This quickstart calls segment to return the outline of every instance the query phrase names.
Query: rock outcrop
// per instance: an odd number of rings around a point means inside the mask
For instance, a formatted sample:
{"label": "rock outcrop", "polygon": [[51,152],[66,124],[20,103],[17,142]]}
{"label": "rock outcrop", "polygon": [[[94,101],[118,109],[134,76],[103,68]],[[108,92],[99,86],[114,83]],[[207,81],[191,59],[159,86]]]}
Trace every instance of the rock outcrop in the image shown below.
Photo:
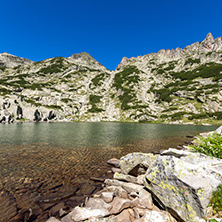
{"label": "rock outcrop", "polygon": [[0,67],[15,67],[21,65],[28,64],[32,64],[33,62],[31,60],[15,56],[5,52],[0,54]]}
{"label": "rock outcrop", "polygon": [[205,154],[194,153],[187,151],[172,149],[166,150],[159,155],[148,169],[144,180],[146,188],[150,190],[154,195],[159,204],[168,208],[176,216],[184,221],[198,221],[199,219],[207,216],[207,208],[213,193],[222,182],[222,160],[204,155]]}

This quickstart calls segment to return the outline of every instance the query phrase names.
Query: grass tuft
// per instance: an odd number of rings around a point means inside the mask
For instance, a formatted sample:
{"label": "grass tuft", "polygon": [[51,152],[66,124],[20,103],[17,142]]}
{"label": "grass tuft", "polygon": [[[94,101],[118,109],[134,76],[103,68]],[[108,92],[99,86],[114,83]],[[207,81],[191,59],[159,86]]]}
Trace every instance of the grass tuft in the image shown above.
{"label": "grass tuft", "polygon": [[217,189],[213,194],[213,196],[210,203],[213,207],[214,210],[216,214],[220,217],[222,216],[222,184],[220,184],[217,188]]}
{"label": "grass tuft", "polygon": [[219,134],[215,132],[215,133],[205,138],[205,137],[200,136],[195,140],[193,141],[197,142],[198,145],[191,145],[187,146],[190,147],[188,148],[196,152],[202,153],[212,157],[221,158],[222,160],[222,136]]}

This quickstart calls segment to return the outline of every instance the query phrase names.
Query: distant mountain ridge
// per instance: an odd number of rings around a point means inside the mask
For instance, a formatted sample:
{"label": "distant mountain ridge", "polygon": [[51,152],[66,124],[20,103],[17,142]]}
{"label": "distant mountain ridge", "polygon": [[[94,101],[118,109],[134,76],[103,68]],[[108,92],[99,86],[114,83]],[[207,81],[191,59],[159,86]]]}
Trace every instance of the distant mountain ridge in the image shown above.
{"label": "distant mountain ridge", "polygon": [[23,58],[12,55],[8,53],[5,52],[0,54],[0,67],[14,67],[19,65],[30,64],[32,63],[32,61],[28,59]]}
{"label": "distant mountain ridge", "polygon": [[[211,33],[208,33],[208,34],[205,39],[201,42],[197,42],[187,46],[183,49],[182,49],[178,47],[174,50],[175,49],[166,49],[168,50],[162,49],[156,53],[151,53],[147,55],[137,57],[137,58],[152,57],[156,57],[162,60],[163,60],[163,58],[170,60],[173,59],[177,59],[187,54],[193,55],[195,52],[195,54],[200,53],[217,52],[221,51],[222,49],[222,37],[217,37],[219,38],[214,39]],[[127,65],[127,63],[136,59],[135,57],[133,57],[129,59],[125,57],[124,57],[118,67],[122,65]]]}
{"label": "distant mountain ridge", "polygon": [[14,120],[21,121],[66,121],[113,121],[152,122],[175,123],[212,123],[219,122],[222,117],[222,37],[214,39],[210,32],[202,42],[197,42],[182,49],[178,48],[170,50],[163,49],[158,52],[136,57],[128,58],[124,57],[115,71],[108,70],[87,53],[74,54],[68,58],[60,57],[51,58],[38,62],[14,56],[7,53],[0,54],[0,122],[6,122]]}

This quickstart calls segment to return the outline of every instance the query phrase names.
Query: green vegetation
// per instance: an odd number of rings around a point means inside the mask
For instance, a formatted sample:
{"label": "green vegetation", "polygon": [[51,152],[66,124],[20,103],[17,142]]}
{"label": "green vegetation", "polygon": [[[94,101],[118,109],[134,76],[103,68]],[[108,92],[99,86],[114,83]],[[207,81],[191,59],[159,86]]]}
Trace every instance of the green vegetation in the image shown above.
{"label": "green vegetation", "polygon": [[82,88],[83,87],[85,86],[83,85],[80,86],[76,88],[75,87],[74,85],[69,87],[73,87],[68,89],[70,90],[67,91],[72,92],[78,91],[77,90]]}
{"label": "green vegetation", "polygon": [[152,74],[155,70],[157,75],[158,73],[160,75],[165,73],[164,69],[158,68],[153,68],[151,71]]}
{"label": "green vegetation", "polygon": [[92,82],[94,86],[101,86],[102,85],[102,81],[105,79],[106,75],[105,73],[102,73],[98,75],[92,79]]}
{"label": "green vegetation", "polygon": [[61,102],[67,103],[73,100],[70,99],[68,98],[63,98],[62,97]]}
{"label": "green vegetation", "polygon": [[37,106],[41,106],[41,104],[36,102],[36,101],[33,100],[29,98],[25,98],[24,101],[33,105]]}
{"label": "green vegetation", "polygon": [[158,90],[155,90],[155,92],[158,96],[158,99],[157,97],[156,102],[160,102],[163,101],[168,102],[168,103],[172,101],[172,98],[169,96],[172,94],[171,90],[168,89],[170,88],[165,87]]}
{"label": "green vegetation", "polygon": [[115,74],[113,86],[115,87],[117,91],[120,90],[122,91],[122,94],[118,96],[121,103],[121,108],[122,110],[126,110],[132,108],[130,105],[127,104],[132,103],[136,104],[136,94],[134,88],[133,90],[133,85],[138,84],[140,79],[138,74],[142,72],[135,67],[137,66],[128,66],[122,71]]}
{"label": "green vegetation", "polygon": [[62,106],[54,105],[43,105],[47,108],[52,109],[57,109],[64,110],[60,107]]}
{"label": "green vegetation", "polygon": [[178,112],[171,115],[172,120],[181,120],[185,114],[189,114],[186,112],[180,111],[182,112]]}
{"label": "green vegetation", "polygon": [[46,67],[41,68],[38,72],[38,73],[49,74],[61,72],[64,67],[65,69],[65,65],[63,64],[64,60],[64,58],[62,57],[56,57],[50,60],[50,65]]}
{"label": "green vegetation", "polygon": [[220,184],[217,188],[217,189],[213,194],[213,196],[210,203],[213,207],[214,210],[218,215],[220,218],[222,215],[222,184]]}
{"label": "green vegetation", "polygon": [[0,70],[5,71],[6,67],[2,66],[0,66]]}
{"label": "green vegetation", "polygon": [[197,114],[193,113],[192,115],[188,117],[189,120],[198,119],[202,119],[209,118],[209,115],[207,113],[203,113]]}
{"label": "green vegetation", "polygon": [[177,107],[170,107],[170,108],[163,111],[163,112],[167,112],[174,111],[178,109]]}
{"label": "green vegetation", "polygon": [[73,75],[84,76],[86,75],[82,75],[88,71],[85,69],[80,69],[82,70],[75,71],[70,73],[63,76],[63,78],[70,78],[75,76]]}
{"label": "green vegetation", "polygon": [[103,109],[97,107],[97,103],[99,103],[102,96],[92,95],[90,95],[89,100],[89,104],[92,106],[90,110],[89,108],[88,111],[92,113],[96,113],[104,111]]}
{"label": "green vegetation", "polygon": [[191,71],[172,72],[170,73],[173,77],[178,78],[182,80],[192,80],[199,77],[204,78],[213,78],[214,81],[219,81],[217,80],[222,79],[222,73],[220,73],[222,70],[222,64],[212,63],[206,63],[208,64],[201,65],[193,70]]}
{"label": "green vegetation", "polygon": [[216,111],[218,112],[209,113],[209,112],[197,114],[192,113],[191,116],[188,117],[189,120],[197,119],[201,119],[210,118],[210,117],[214,118],[218,120],[222,120],[222,112],[220,111]]}
{"label": "green vegetation", "polygon": [[5,95],[10,94],[12,91],[8,89],[4,88],[0,86],[0,94],[4,96]]}
{"label": "green vegetation", "polygon": [[164,69],[164,70],[168,71],[174,69],[175,67],[175,65],[171,63],[172,64],[168,64],[170,65]]}
{"label": "green vegetation", "polygon": [[[188,148],[196,152],[202,153],[207,155],[210,156],[222,159],[222,136],[216,132],[206,137],[199,136],[196,140],[193,140],[199,145],[189,145]],[[222,216],[222,184],[218,186],[217,189],[213,194],[211,199],[210,204],[213,208],[215,214],[220,217]]]}
{"label": "green vegetation", "polygon": [[190,58],[185,62],[184,66],[185,65],[189,64],[192,65],[196,63],[199,64],[200,63],[200,59],[195,59]]}
{"label": "green vegetation", "polygon": [[195,140],[194,140],[198,145],[191,145],[187,146],[190,147],[188,148],[196,152],[202,153],[212,157],[221,158],[222,160],[222,145],[221,147],[222,141],[222,137],[221,135],[217,133],[213,133],[213,134],[205,138],[205,137],[200,136]]}

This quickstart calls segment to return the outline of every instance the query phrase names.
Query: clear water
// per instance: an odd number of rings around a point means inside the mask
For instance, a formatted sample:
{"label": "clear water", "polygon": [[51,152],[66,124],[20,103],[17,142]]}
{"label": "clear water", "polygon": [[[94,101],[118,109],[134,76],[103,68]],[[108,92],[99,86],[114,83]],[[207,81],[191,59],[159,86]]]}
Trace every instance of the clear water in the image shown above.
{"label": "clear water", "polygon": [[[210,126],[169,125],[153,124],[121,123],[28,123],[24,124],[20,124],[0,125],[0,190],[7,190],[14,194],[16,199],[28,192],[46,196],[52,184],[58,184],[63,183],[62,187],[79,186],[82,195],[86,191],[90,185],[89,176],[100,177],[105,177],[107,171],[110,167],[105,162],[112,157],[118,158],[131,152],[153,152],[182,144],[187,140],[186,135],[196,135],[201,132],[214,130],[218,127]],[[58,189],[62,189],[60,185]],[[55,192],[59,191],[55,189]]]}
{"label": "clear water", "polygon": [[38,143],[47,143],[68,148],[78,148],[83,146],[90,147],[96,147],[105,146],[109,147],[116,146],[123,146],[135,140],[134,145],[139,140],[161,140],[179,136],[194,135],[200,132],[213,130],[217,128],[216,126],[203,126],[181,125],[148,124],[128,123],[27,123],[25,124],[14,124],[0,125],[0,145],[9,144],[23,145]]}

